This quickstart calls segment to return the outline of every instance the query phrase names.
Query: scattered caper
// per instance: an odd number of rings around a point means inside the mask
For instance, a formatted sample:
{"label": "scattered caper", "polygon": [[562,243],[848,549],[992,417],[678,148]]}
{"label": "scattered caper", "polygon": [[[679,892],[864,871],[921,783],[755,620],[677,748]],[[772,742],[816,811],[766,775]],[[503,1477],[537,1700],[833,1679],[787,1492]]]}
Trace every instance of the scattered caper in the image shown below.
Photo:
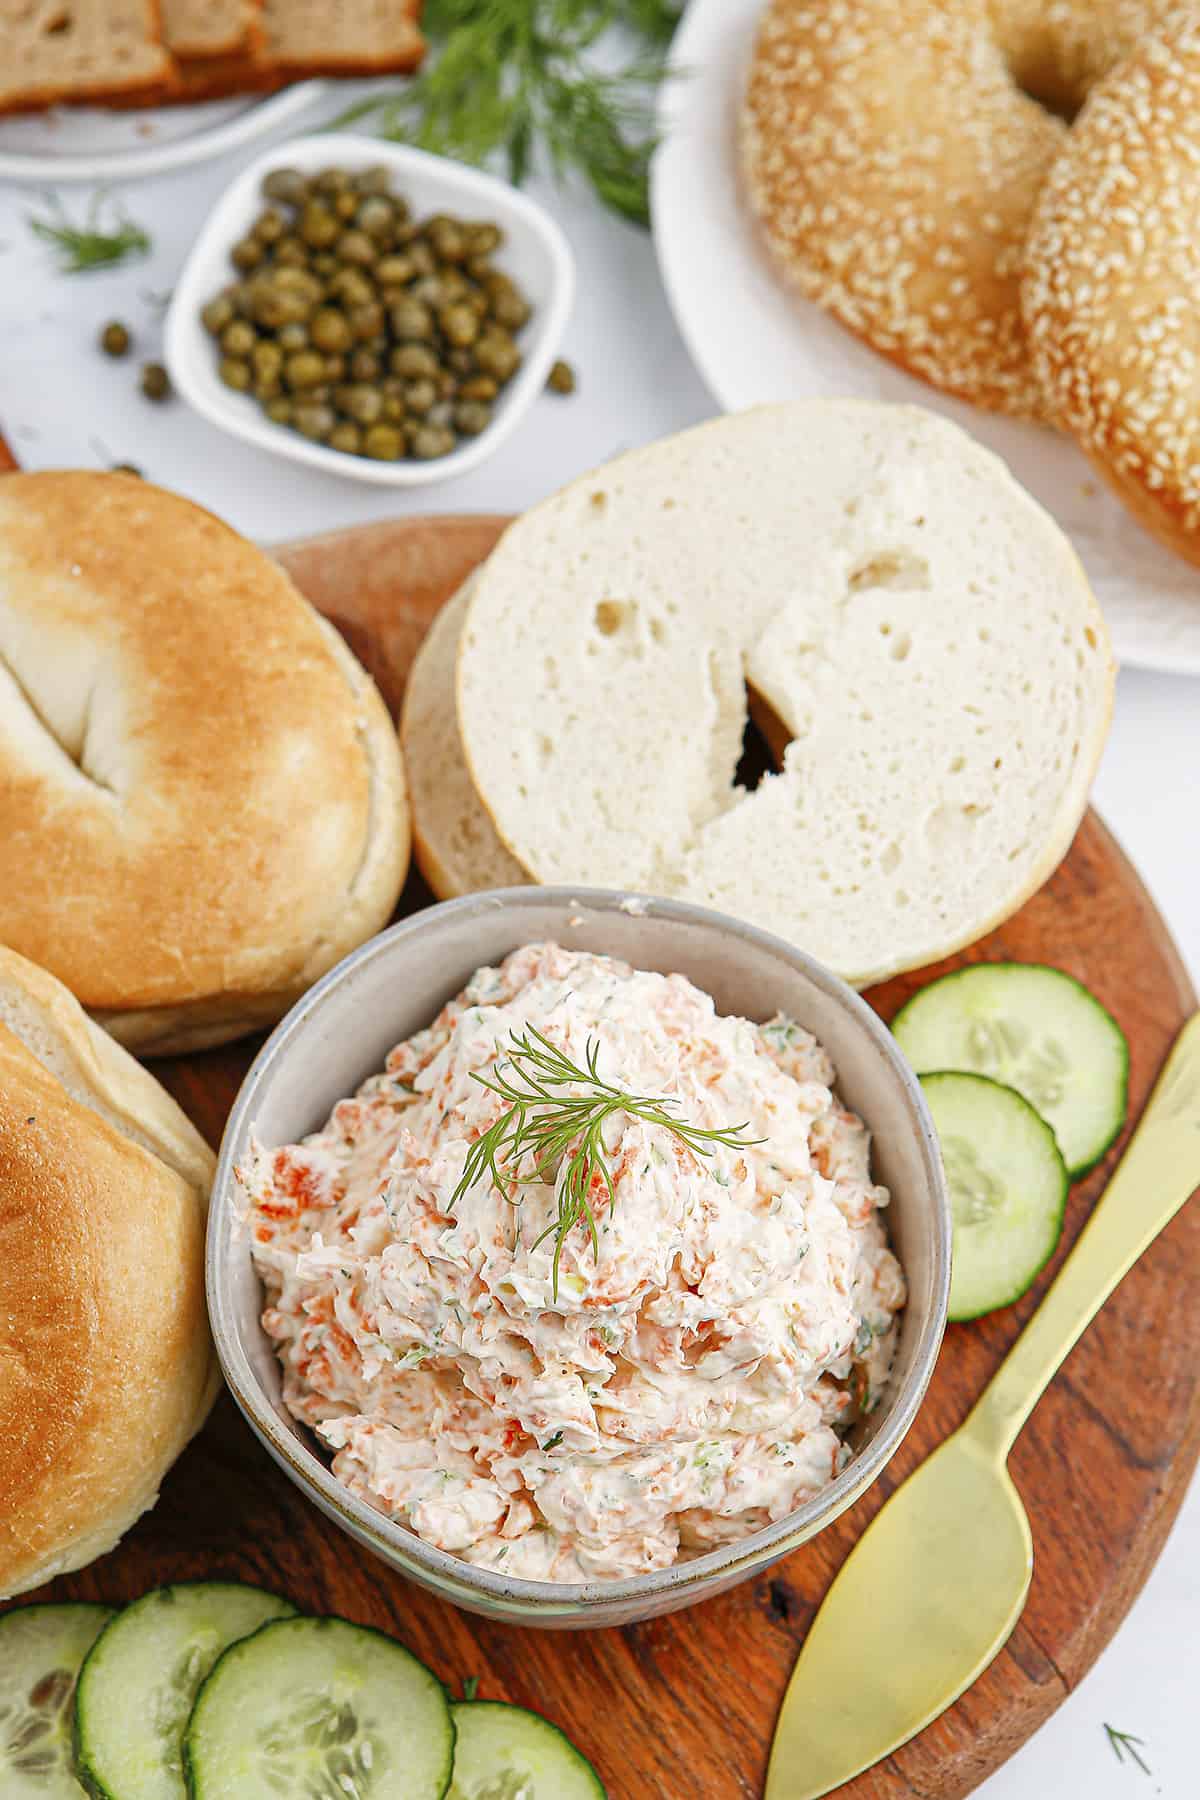
{"label": "scattered caper", "polygon": [[140,378],[141,393],[147,398],[156,402],[164,401],[170,394],[170,383],[167,371],[161,363],[149,362],[142,366]]}
{"label": "scattered caper", "polygon": [[125,356],[131,347],[132,339],[129,330],[122,322],[114,320],[106,324],[101,331],[99,339],[100,346],[107,355],[117,358]]}
{"label": "scattered caper", "polygon": [[363,450],[366,455],[374,459],[391,461],[398,460],[404,450],[404,439],[395,426],[384,423],[373,425],[366,433],[363,440]]}
{"label": "scattered caper", "polygon": [[558,359],[553,364],[549,372],[546,385],[553,392],[565,395],[573,393],[576,387],[576,377],[572,366],[563,359]]}

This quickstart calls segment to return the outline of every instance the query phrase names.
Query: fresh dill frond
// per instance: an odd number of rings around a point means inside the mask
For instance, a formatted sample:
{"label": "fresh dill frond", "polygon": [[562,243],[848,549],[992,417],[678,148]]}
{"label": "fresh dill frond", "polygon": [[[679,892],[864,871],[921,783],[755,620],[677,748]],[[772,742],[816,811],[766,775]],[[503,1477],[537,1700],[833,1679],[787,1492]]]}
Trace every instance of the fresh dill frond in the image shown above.
{"label": "fresh dill frond", "polygon": [[[43,216],[27,214],[27,222],[32,233],[57,251],[61,272],[74,273],[116,267],[133,256],[148,254],[152,239],[102,189],[93,194],[84,223],[77,226],[68,218],[60,198],[52,193],[44,197],[46,212]],[[106,228],[101,219],[107,205],[111,216]]]}
{"label": "fresh dill frond", "polygon": [[1118,1762],[1124,1763],[1127,1755],[1145,1774],[1150,1775],[1152,1770],[1139,1752],[1146,1746],[1141,1738],[1117,1730],[1105,1722],[1104,1729]]}
{"label": "fresh dill frond", "polygon": [[[428,68],[401,87],[368,97],[332,121],[335,129],[375,116],[380,135],[478,165],[502,156],[510,179],[518,185],[525,179],[534,151],[540,149],[559,178],[579,173],[605,205],[642,225],[649,220],[648,173],[655,145],[655,89],[667,72],[666,51],[681,12],[670,0],[427,0],[422,26],[436,50]],[[632,54],[613,66],[593,54],[610,30],[633,42]]]}
{"label": "fresh dill frond", "polygon": [[510,1032],[510,1048],[487,1075],[472,1071],[472,1079],[507,1103],[504,1111],[469,1149],[461,1178],[448,1204],[451,1209],[486,1176],[496,1190],[513,1201],[516,1188],[533,1181],[555,1187],[558,1216],[535,1241],[534,1248],[554,1235],[553,1294],[558,1297],[560,1259],[566,1239],[577,1225],[586,1225],[595,1258],[600,1250],[592,1199],[598,1182],[612,1207],[616,1193],[602,1133],[609,1118],[620,1112],[670,1131],[697,1157],[709,1157],[716,1142],[733,1149],[748,1148],[765,1140],[744,1137],[747,1123],[724,1128],[699,1128],[673,1115],[677,1100],[634,1094],[602,1079],[598,1071],[599,1041],[589,1038],[582,1068],[531,1025],[524,1033]]}

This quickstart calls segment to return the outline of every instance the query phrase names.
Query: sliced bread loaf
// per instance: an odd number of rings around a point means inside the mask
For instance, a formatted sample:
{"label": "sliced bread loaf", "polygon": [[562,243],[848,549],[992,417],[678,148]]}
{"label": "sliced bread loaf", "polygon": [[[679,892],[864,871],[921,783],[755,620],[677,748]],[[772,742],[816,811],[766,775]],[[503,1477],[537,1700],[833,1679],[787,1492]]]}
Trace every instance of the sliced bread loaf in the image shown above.
{"label": "sliced bread loaf", "polygon": [[165,40],[171,51],[181,59],[220,57],[251,53],[261,41],[260,0],[163,0],[163,24]]}
{"label": "sliced bread loaf", "polygon": [[157,0],[35,0],[0,0],[0,113],[38,109],[66,101],[97,102],[152,93],[160,84],[171,82],[175,65],[163,42]]}
{"label": "sliced bread loaf", "polygon": [[455,672],[460,634],[470,592],[469,582],[443,606],[422,643],[406,684],[400,731],[409,784],[414,853],[423,877],[440,900],[479,890],[527,884],[530,877],[503,845],[468,773],[458,730],[455,702]]}
{"label": "sliced bread loaf", "polygon": [[263,0],[263,24],[266,37],[265,60],[290,74],[362,74],[374,72],[406,71],[418,65],[426,48],[418,26],[421,0]]}
{"label": "sliced bread loaf", "polygon": [[[781,933],[859,985],[934,960],[975,939],[1013,912],[1049,875],[1072,842],[1106,734],[1115,670],[1100,612],[1066,537],[991,454],[946,420],[915,408],[823,401],[770,407],[719,420],[623,457],[568,487],[512,525],[475,579],[459,650],[458,717],[469,771],[505,845],[537,881],[633,887],[708,903]],[[735,785],[750,685],[791,735],[780,768],[750,793]]]}

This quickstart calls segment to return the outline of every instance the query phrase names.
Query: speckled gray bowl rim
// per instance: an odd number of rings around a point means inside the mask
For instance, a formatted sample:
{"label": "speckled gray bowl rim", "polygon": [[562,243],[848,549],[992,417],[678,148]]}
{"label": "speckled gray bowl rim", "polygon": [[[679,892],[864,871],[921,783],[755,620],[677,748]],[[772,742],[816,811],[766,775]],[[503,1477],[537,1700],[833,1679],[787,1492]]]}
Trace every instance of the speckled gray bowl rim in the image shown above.
{"label": "speckled gray bowl rim", "polygon": [[[706,1587],[713,1578],[726,1586],[757,1571],[835,1520],[877,1479],[908,1433],[929,1383],[945,1329],[950,1283],[951,1219],[936,1134],[919,1082],[886,1026],[861,997],[822,965],[784,939],[732,917],[691,903],[592,887],[528,887],[486,891],[430,906],[397,922],[349,954],[300,998],[268,1038],[248,1071],[226,1124],[212,1191],[206,1247],[206,1288],[211,1327],[220,1366],[238,1407],[273,1458],[324,1512],[402,1573],[412,1564],[427,1572],[435,1589],[475,1592],[497,1607],[560,1616],[622,1603],[653,1602],[665,1592]],[[235,1203],[234,1146],[254,1114],[259,1087],[281,1062],[302,1049],[306,1027],[327,994],[402,938],[419,937],[448,914],[489,914],[515,903],[593,913],[641,911],[668,922],[714,926],[787,960],[853,1016],[900,1083],[914,1116],[934,1206],[933,1303],[922,1323],[909,1374],[891,1399],[875,1437],[819,1495],[782,1519],[728,1545],[657,1571],[620,1579],[567,1583],[508,1577],[436,1548],[353,1495],[281,1420],[257,1381],[234,1322],[224,1283],[221,1240]],[[229,1254],[249,1254],[249,1243],[229,1233]]]}

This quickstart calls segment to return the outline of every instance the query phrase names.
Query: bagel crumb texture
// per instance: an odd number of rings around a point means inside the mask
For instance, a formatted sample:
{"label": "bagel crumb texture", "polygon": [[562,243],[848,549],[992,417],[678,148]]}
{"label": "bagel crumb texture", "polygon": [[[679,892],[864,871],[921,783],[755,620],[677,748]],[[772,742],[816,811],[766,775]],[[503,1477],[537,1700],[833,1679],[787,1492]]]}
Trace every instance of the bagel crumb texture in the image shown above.
{"label": "bagel crumb texture", "polygon": [[954,0],[770,0],[753,54],[742,117],[742,162],[749,198],[779,268],[797,289],[901,367],[966,400],[1015,415],[1037,416],[1044,410],[1025,346],[1019,293],[1024,244],[1038,190],[1068,131],[1053,108],[1070,113],[1092,84],[1167,7],[1163,0],[1117,0],[1101,7],[1084,0]]}
{"label": "bagel crumb texture", "polygon": [[1200,334],[1195,305],[1200,282],[1200,17],[1189,8],[1149,35],[1091,96],[1044,188],[1031,232],[1022,298],[1034,369],[1058,423],[1071,432],[1140,519],[1195,562],[1200,559]]}

